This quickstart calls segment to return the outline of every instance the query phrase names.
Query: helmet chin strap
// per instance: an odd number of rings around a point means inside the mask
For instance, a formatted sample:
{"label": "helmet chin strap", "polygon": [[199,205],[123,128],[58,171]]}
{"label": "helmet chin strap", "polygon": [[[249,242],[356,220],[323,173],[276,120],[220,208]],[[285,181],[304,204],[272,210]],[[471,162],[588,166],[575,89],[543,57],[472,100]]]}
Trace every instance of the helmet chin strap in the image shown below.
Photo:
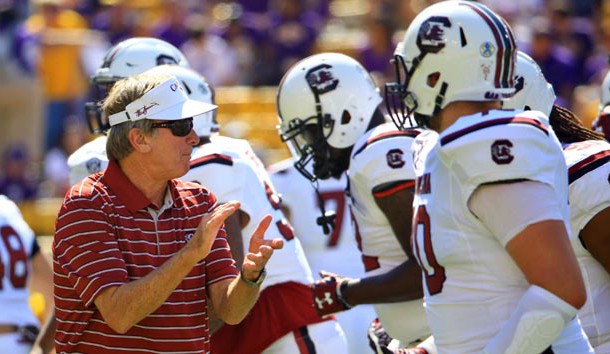
{"label": "helmet chin strap", "polygon": [[316,219],[316,223],[321,226],[325,235],[329,235],[335,228],[335,221],[336,215],[335,211],[325,211],[325,204],[323,199],[319,191],[319,182],[316,180],[312,185],[316,193],[318,200],[318,204],[320,209],[321,215]]}

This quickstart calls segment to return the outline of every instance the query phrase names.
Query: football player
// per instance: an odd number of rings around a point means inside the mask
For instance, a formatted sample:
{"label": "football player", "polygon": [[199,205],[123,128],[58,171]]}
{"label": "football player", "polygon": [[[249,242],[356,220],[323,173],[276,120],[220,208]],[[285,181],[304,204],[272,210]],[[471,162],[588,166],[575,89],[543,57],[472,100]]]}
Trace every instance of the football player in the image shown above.
{"label": "football player", "polygon": [[[338,179],[317,180],[317,191],[310,182],[295,169],[293,159],[289,158],[274,164],[268,167],[271,180],[277,191],[281,196],[283,209],[302,245],[307,259],[314,274],[318,274],[324,270],[332,270],[337,273],[352,278],[361,278],[365,275],[360,258],[360,253],[353,230],[348,206],[344,191],[346,186],[346,178],[344,174]],[[370,353],[366,336],[368,325],[376,316],[372,305],[360,305],[351,310],[337,313],[335,315],[346,335],[350,354]],[[334,228],[326,236],[317,222],[319,216],[321,203],[324,203],[324,210],[335,210]]]}
{"label": "football player", "polygon": [[538,110],[549,115],[549,121],[558,138],[562,143],[569,174],[568,180],[569,185],[570,224],[573,237],[572,244],[581,268],[587,292],[587,301],[584,307],[579,310],[578,317],[587,336],[596,353],[610,354],[610,248],[606,246],[610,236],[610,190],[608,186],[608,178],[610,174],[610,145],[602,135],[584,127],[580,119],[568,110],[553,104],[555,97],[552,86],[547,82],[537,64],[526,54],[518,52],[516,71],[518,90],[515,96],[503,102],[505,108]]}
{"label": "football player", "polygon": [[[570,244],[568,194],[568,175],[560,145],[543,112],[501,110],[501,100],[514,94],[514,67],[516,52],[514,36],[505,20],[480,3],[467,1],[442,1],[426,8],[414,18],[395,52],[396,81],[385,86],[390,102],[388,108],[401,127],[412,118],[431,130],[416,137],[413,152],[417,180],[411,241],[413,251],[422,270],[427,317],[438,351],[444,353],[540,353],[547,350],[557,353],[593,353],[575,315],[586,301],[586,291],[577,260]],[[561,335],[568,343],[548,348]]]}
{"label": "football player", "polygon": [[[51,352],[54,348],[53,335],[55,331],[53,311],[53,273],[38,244],[34,233],[24,220],[22,215],[17,205],[4,195],[0,195],[0,323],[0,353],[30,353],[36,340],[39,347],[34,349],[44,353]],[[32,290],[41,292],[45,300],[45,311],[48,315],[46,321],[52,325],[40,334],[38,341],[39,323],[28,302]]]}
{"label": "football player", "polygon": [[410,152],[412,141],[421,131],[415,130],[398,131],[391,123],[387,123],[379,107],[382,99],[368,72],[355,60],[345,55],[336,53],[323,53],[308,57],[297,63],[285,74],[278,89],[277,101],[280,136],[288,145],[295,157],[295,168],[312,182],[322,179],[338,178],[347,171],[347,195],[354,222],[354,232],[361,249],[366,276],[362,278],[350,278],[342,274],[322,272],[323,279],[311,287],[318,312],[323,316],[346,310],[359,304],[373,304],[378,317],[390,336],[407,343],[423,340],[429,333],[422,304],[421,275],[408,244],[411,222],[411,210],[415,179]]}

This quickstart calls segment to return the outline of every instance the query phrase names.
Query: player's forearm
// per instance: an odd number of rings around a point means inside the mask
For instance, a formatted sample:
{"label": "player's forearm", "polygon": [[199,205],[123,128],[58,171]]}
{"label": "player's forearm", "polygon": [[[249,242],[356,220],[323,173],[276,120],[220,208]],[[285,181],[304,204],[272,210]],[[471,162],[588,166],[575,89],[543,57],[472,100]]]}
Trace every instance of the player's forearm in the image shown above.
{"label": "player's forearm", "polygon": [[200,258],[195,254],[195,250],[188,247],[187,245],[157,269],[140,279],[126,283],[120,286],[106,289],[96,298],[95,303],[108,325],[118,333],[124,333],[162,305],[183,279],[189,273]]}
{"label": "player's forearm", "polygon": [[366,277],[358,280],[356,279],[350,280],[348,284],[343,291],[343,296],[350,305],[384,303],[389,303],[409,301],[423,298],[423,292],[421,282],[421,270],[414,261],[407,261],[386,273],[374,276]]}

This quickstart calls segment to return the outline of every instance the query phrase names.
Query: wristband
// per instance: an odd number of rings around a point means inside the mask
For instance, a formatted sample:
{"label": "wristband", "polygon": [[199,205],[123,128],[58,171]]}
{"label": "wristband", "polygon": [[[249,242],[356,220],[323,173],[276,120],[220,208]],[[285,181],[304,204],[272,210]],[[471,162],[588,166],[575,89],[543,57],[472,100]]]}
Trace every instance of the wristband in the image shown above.
{"label": "wristband", "polygon": [[259,274],[258,278],[256,280],[252,281],[245,278],[243,272],[240,272],[240,279],[248,286],[252,288],[259,288],[266,276],[266,271],[264,267]]}
{"label": "wristband", "polygon": [[336,292],[337,298],[347,310],[348,309],[354,307],[348,303],[344,297],[342,292],[347,286],[349,281],[348,279],[344,279],[340,282],[342,283],[337,284]]}

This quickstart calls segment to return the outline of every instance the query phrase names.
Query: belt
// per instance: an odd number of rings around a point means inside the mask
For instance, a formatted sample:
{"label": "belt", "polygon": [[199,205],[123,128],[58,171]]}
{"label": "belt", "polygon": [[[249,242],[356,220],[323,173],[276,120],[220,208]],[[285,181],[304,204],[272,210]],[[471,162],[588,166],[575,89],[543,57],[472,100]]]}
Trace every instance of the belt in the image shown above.
{"label": "belt", "polygon": [[19,326],[11,324],[0,324],[0,334],[3,334],[16,332],[19,330]]}

